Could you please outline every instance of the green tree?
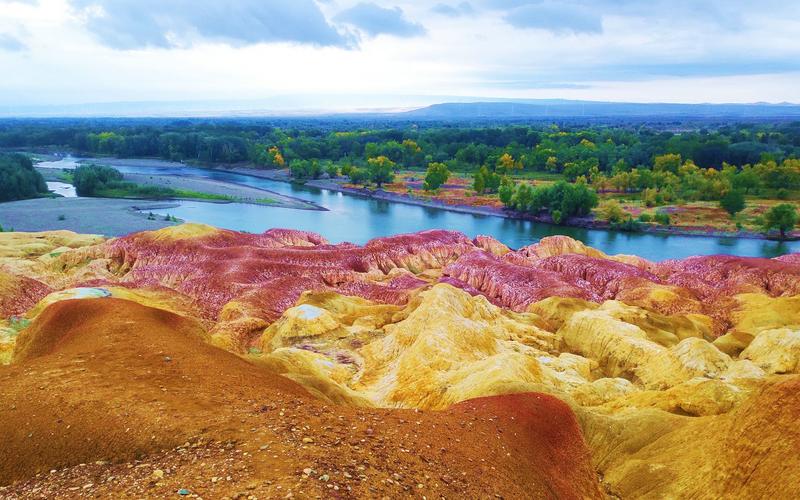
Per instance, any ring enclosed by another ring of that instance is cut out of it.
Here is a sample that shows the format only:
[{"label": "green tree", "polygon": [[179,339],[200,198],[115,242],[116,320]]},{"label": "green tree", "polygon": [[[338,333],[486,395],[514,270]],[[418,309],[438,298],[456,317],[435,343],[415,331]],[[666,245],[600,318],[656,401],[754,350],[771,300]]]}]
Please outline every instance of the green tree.
[{"label": "green tree", "polygon": [[521,211],[532,211],[531,206],[533,202],[534,188],[528,184],[523,183],[518,186],[514,194],[512,195],[511,204],[514,209]]},{"label": "green tree", "polygon": [[349,174],[350,180],[353,184],[366,185],[370,177],[369,172],[365,169],[354,167],[349,168]]},{"label": "green tree", "polygon": [[485,172],[489,173],[487,168],[483,167],[474,174],[473,179],[473,190],[478,194],[483,194],[486,189],[486,181],[484,173]]},{"label": "green tree", "polygon": [[750,190],[756,190],[761,186],[761,181],[756,171],[751,166],[745,166],[741,171],[733,176],[732,181],[732,185],[737,189],[742,189],[746,194],[750,192]]},{"label": "green tree", "polygon": [[670,172],[677,174],[682,162],[681,154],[665,154],[654,157],[653,168],[654,171],[663,171]]},{"label": "green tree", "polygon": [[384,183],[391,183],[394,178],[394,168],[396,164],[386,156],[380,156],[368,159],[368,169],[370,180],[375,183],[378,188],[381,188]]},{"label": "green tree", "polygon": [[94,196],[104,189],[111,187],[123,180],[123,175],[115,169],[107,166],[97,165],[95,164],[77,167],[73,173],[73,182],[78,196]]},{"label": "green tree", "polygon": [[12,154],[10,155],[0,155],[0,202],[17,200],[37,197],[49,193],[45,182],[41,175],[34,168],[30,159],[26,156],[19,154]]},{"label": "green tree", "polygon": [[293,178],[301,180],[310,179],[315,179],[319,178],[323,170],[318,160],[314,159],[312,160],[293,160],[290,164],[290,171]]},{"label": "green tree", "polygon": [[[598,197],[595,191],[582,182],[571,184],[564,181],[560,181],[552,185],[533,188],[526,184],[519,185],[512,199],[512,203],[516,209],[528,211],[535,214],[545,210],[555,218],[554,212],[558,212],[559,221],[574,216],[584,216],[589,214],[598,203]],[[526,202],[521,204],[520,200]]]},{"label": "green tree", "polygon": [[438,162],[429,163],[424,182],[424,189],[427,191],[432,191],[437,189],[447,181],[450,176],[450,172],[448,168],[444,163]]},{"label": "green tree", "polygon": [[720,200],[720,207],[727,211],[732,218],[746,207],[745,197],[743,191],[736,189],[732,189],[725,193]]},{"label": "green tree", "polygon": [[798,223],[798,214],[796,209],[792,204],[784,203],[772,207],[764,216],[764,228],[767,233],[774,228],[779,230],[781,239],[785,239],[787,231],[791,231]]},{"label": "green tree", "polygon": [[499,195],[499,199],[504,206],[509,206],[511,202],[513,196],[515,192],[515,185],[513,181],[508,177],[504,176],[501,182],[500,187],[498,191]]},{"label": "green tree", "polygon": [[473,188],[478,194],[482,194],[486,192],[497,192],[502,181],[503,176],[496,172],[492,172],[484,165],[473,175]]}]

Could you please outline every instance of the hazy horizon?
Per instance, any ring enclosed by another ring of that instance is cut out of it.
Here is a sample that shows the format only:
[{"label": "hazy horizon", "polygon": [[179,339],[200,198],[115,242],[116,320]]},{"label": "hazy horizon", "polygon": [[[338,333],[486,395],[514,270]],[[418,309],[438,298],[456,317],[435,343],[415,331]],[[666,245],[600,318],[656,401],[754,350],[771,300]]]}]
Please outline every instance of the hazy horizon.
[{"label": "hazy horizon", "polygon": [[[277,96],[269,99],[237,100],[113,101],[54,105],[47,104],[8,106],[0,106],[0,117],[40,118],[55,117],[281,117],[303,117],[347,115],[394,115],[442,104],[471,104],[494,103],[521,104],[581,104],[640,105],[651,106],[656,110],[659,105],[677,105],[721,107],[726,106],[765,106],[776,110],[782,106],[796,107],[800,104],[787,102],[711,103],[674,103],[615,101],[548,99],[514,99],[494,97],[466,96],[394,96],[394,106],[386,105],[391,100],[373,96],[345,96],[335,105],[330,105],[331,99],[327,96]],[[397,98],[405,99],[405,105],[397,105]]]}]

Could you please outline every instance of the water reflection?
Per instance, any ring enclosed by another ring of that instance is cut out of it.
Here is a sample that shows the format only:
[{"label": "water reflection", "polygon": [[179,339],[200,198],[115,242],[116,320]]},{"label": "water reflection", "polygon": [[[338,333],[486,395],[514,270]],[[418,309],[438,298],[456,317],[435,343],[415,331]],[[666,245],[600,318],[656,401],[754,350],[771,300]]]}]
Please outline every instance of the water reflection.
[{"label": "water reflection", "polygon": [[[262,188],[311,201],[329,209],[325,211],[296,210],[241,204],[211,204],[199,202],[180,202],[179,206],[158,213],[162,215],[170,214],[183,219],[232,229],[260,232],[277,226],[318,232],[334,243],[346,241],[362,244],[375,237],[439,228],[460,231],[471,237],[481,234],[492,236],[515,249],[535,242],[543,237],[559,234],[567,235],[610,254],[622,253],[639,255],[654,260],[709,254],[727,253],[741,255],[771,257],[800,250],[800,242],[785,243],[761,240],[720,237],[671,236],[640,233],[628,233],[568,227],[488,216],[467,214],[342,194],[321,189],[268,180],[245,175],[178,165],[166,167],[136,165],[114,166],[123,172],[159,174],[179,174],[205,177]],[[46,165],[58,168],[72,168],[76,164],[73,158]]]}]

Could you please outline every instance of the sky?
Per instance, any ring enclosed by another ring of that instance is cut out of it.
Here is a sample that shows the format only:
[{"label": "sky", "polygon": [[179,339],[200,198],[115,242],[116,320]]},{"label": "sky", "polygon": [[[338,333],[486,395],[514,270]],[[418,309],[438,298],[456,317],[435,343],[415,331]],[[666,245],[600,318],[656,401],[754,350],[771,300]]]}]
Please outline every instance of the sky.
[{"label": "sky", "polygon": [[153,101],[219,101],[256,102],[267,108],[331,110],[403,109],[435,102],[489,98],[555,98],[639,102],[800,102],[800,2],[768,0],[756,2],[741,0],[446,0],[429,2],[409,0],[0,0],[0,107]]}]

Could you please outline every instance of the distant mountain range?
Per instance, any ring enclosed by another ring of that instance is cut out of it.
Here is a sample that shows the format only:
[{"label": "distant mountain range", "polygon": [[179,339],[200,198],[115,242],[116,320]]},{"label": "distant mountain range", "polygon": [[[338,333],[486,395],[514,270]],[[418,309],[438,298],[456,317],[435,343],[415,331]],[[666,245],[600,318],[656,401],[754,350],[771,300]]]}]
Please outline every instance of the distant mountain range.
[{"label": "distant mountain range", "polygon": [[437,104],[395,115],[412,118],[437,120],[526,118],[573,117],[699,117],[758,118],[800,117],[800,105],[788,103],[773,104],[769,103],[737,104],[683,104],[661,103],[629,103],[565,100],[537,100],[531,101],[451,103]]},{"label": "distant mountain range", "polygon": [[57,105],[16,105],[0,106],[0,117],[159,117],[212,118],[216,117],[261,118],[305,118],[363,120],[436,121],[458,120],[465,121],[520,120],[629,118],[637,120],[651,118],[718,119],[800,119],[800,104],[788,103],[716,104],[631,103],[553,99],[529,100],[470,97],[435,96],[409,96],[406,104],[390,109],[381,106],[383,102],[391,102],[379,96],[351,96],[347,102],[331,99],[325,102],[324,96],[287,96],[257,100],[237,100],[113,102]]}]

